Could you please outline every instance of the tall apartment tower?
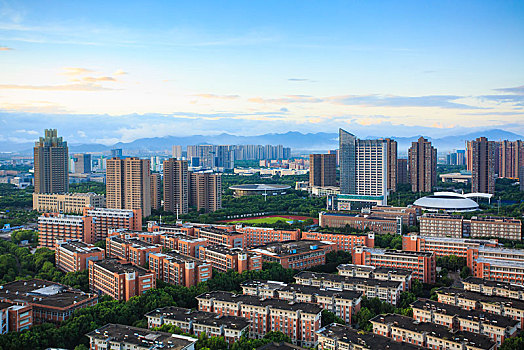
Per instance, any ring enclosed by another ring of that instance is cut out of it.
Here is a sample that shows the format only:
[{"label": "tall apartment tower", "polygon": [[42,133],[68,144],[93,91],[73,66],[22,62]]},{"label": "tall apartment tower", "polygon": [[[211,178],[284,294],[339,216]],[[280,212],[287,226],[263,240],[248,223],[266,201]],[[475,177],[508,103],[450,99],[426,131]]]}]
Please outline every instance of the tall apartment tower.
[{"label": "tall apartment tower", "polygon": [[68,161],[68,149],[67,142],[63,141],[62,137],[57,137],[57,129],[45,129],[45,136],[40,138],[35,144],[34,151],[34,193],[63,193],[68,192],[69,186]]},{"label": "tall apartment tower", "polygon": [[86,174],[91,173],[91,155],[89,154],[74,154],[73,158],[74,164],[74,173],[81,174]]},{"label": "tall apartment tower", "polygon": [[163,188],[164,192],[164,210],[170,212],[183,214],[188,212],[188,203],[189,199],[188,188],[188,162],[185,160],[178,160],[171,158],[172,159],[165,160],[163,170],[164,174],[163,178],[164,182]]},{"label": "tall apartment tower", "polygon": [[340,194],[347,194],[367,196],[382,197],[382,204],[387,204],[387,144],[385,140],[360,140],[350,133],[340,128],[339,133],[340,184]]},{"label": "tall apartment tower", "polygon": [[468,155],[470,155],[469,163],[471,160],[472,182],[472,192],[489,193],[493,194],[495,189],[495,142],[489,141],[484,137],[480,137],[473,141],[467,141]]},{"label": "tall apartment tower", "polygon": [[122,158],[123,154],[122,149],[111,149],[111,158]]},{"label": "tall apartment tower", "polygon": [[318,186],[322,187],[331,186],[336,186],[336,154],[310,154],[310,163],[309,182],[310,186]]},{"label": "tall apartment tower", "polygon": [[106,204],[107,208],[118,209],[141,209],[143,217],[151,215],[151,190],[150,167],[150,160],[133,157],[123,159],[117,158],[112,158],[107,160],[106,171]]},{"label": "tall apartment tower", "polygon": [[402,159],[397,159],[397,184],[407,184],[409,183],[408,170],[408,160],[406,159],[400,158]]},{"label": "tall apartment tower", "polygon": [[509,141],[505,140],[496,143],[498,146],[498,162],[498,177],[505,178],[517,179],[524,180],[519,177],[519,170],[521,166],[524,166],[524,142],[521,140],[513,141]]},{"label": "tall apartment tower", "polygon": [[151,177],[151,208],[157,210],[161,209],[161,178],[160,174],[156,173],[152,173],[150,179]]},{"label": "tall apartment tower", "polygon": [[219,174],[209,173],[189,172],[188,180],[189,194],[189,206],[198,208],[196,210],[203,210],[206,212],[210,212],[218,210],[222,208],[221,193],[222,193],[221,182],[221,175]]},{"label": "tall apartment tower", "polygon": [[408,151],[408,160],[409,178],[413,192],[431,192],[432,188],[436,185],[437,178],[436,173],[437,155],[437,151],[426,138],[420,137],[417,142],[413,142]]},{"label": "tall apartment tower", "polygon": [[385,139],[387,146],[387,189],[390,191],[395,192],[396,190],[398,180],[397,179],[397,141],[387,138]]},{"label": "tall apartment tower", "polygon": [[178,160],[182,159],[182,146],[180,145],[173,145],[172,148],[172,156],[174,159],[178,159]]}]

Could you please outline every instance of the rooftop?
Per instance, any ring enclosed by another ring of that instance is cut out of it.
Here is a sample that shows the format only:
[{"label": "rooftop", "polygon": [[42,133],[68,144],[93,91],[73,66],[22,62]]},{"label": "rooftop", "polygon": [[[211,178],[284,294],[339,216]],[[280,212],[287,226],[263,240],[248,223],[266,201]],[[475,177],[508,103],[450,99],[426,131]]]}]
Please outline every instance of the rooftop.
[{"label": "rooftop", "polygon": [[447,287],[437,290],[437,294],[443,294],[451,296],[455,296],[461,298],[478,301],[482,303],[499,304],[518,309],[524,310],[524,301],[515,299],[507,298],[496,296],[488,296],[481,293],[455,288],[450,287]]},{"label": "rooftop", "polygon": [[259,253],[267,255],[280,256],[284,256],[304,253],[309,251],[318,250],[320,251],[322,247],[334,244],[334,243],[320,241],[314,240],[300,240],[296,241],[273,242],[269,244],[258,246],[254,248],[250,249],[250,251]]},{"label": "rooftop", "polygon": [[458,332],[453,332],[447,327],[433,323],[425,322],[420,322],[410,317],[394,314],[389,314],[385,315],[377,315],[369,321],[385,324],[419,333],[425,333],[438,338],[450,340],[459,343],[465,342],[471,346],[483,349],[491,349],[495,344],[490,338],[486,336],[464,331]]},{"label": "rooftop", "polygon": [[517,285],[506,282],[493,281],[475,277],[471,276],[468,276],[464,281],[464,282],[478,285],[483,285],[488,287],[495,288],[505,289],[513,291],[520,291],[524,292],[524,286],[520,285]]},{"label": "rooftop", "polygon": [[479,321],[494,326],[504,327],[502,328],[512,327],[520,323],[520,321],[510,319],[506,317],[477,310],[465,310],[453,305],[450,305],[427,299],[420,299],[411,304],[413,308],[428,310],[433,310],[439,313],[458,317],[464,319]]},{"label": "rooftop", "polygon": [[409,344],[394,341],[391,339],[379,335],[368,333],[362,333],[347,326],[333,323],[320,329],[317,333],[331,339],[335,339],[339,342],[350,344],[357,344],[364,349],[368,349],[405,350],[419,350],[423,348]]},{"label": "rooftop", "polygon": [[402,282],[397,281],[381,280],[366,278],[344,276],[326,273],[320,273],[308,271],[302,271],[294,276],[295,279],[302,278],[300,279],[328,280],[334,282],[338,282],[347,284],[358,285],[356,284],[371,286],[376,286],[384,288],[393,288],[397,289],[401,286]]},{"label": "rooftop", "polygon": [[259,191],[268,191],[283,190],[291,188],[292,187],[288,185],[272,184],[240,184],[242,185],[238,185],[230,186],[229,189],[234,190],[240,190]]},{"label": "rooftop", "polygon": [[131,263],[123,262],[116,259],[105,259],[103,260],[94,261],[94,264],[99,266],[111,272],[120,274],[127,273],[137,273],[138,276],[143,276],[152,273],[147,270],[141,267],[132,265]]},{"label": "rooftop", "polygon": [[167,349],[180,350],[184,349],[198,340],[194,338],[168,333],[155,331],[134,327],[116,324],[108,324],[87,334],[88,337],[108,342],[124,343],[143,347],[148,345],[150,350],[157,349]]},{"label": "rooftop", "polygon": [[99,252],[104,252],[104,250],[98,247],[92,246],[94,245],[87,244],[79,240],[69,240],[67,241],[57,241],[57,244],[61,247],[59,248],[64,249],[72,253],[78,253],[83,254]]},{"label": "rooftop", "polygon": [[33,304],[61,308],[66,308],[75,304],[92,298],[96,298],[96,295],[75,290],[67,286],[53,282],[39,279],[26,280],[28,281],[21,280],[10,282],[0,286],[0,299],[16,301]]},{"label": "rooftop", "polygon": [[255,350],[306,350],[305,348],[299,347],[299,346],[284,342],[276,343],[277,342],[274,342],[263,345]]}]

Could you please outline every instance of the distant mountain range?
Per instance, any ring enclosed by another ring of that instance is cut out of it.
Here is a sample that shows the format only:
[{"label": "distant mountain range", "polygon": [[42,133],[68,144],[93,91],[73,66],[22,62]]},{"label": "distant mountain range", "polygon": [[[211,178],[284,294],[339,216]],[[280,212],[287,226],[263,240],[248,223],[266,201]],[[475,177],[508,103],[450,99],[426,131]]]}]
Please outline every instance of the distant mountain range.
[{"label": "distant mountain range", "polygon": [[[69,144],[70,152],[99,152],[108,151],[113,148],[121,148],[127,151],[157,151],[170,150],[173,145],[217,144],[281,144],[294,150],[313,151],[325,151],[338,148],[338,133],[312,133],[288,132],[286,133],[273,133],[254,136],[238,136],[225,133],[217,135],[197,135],[181,137],[175,136],[148,138],[143,138],[127,143],[120,142],[110,146],[99,144]],[[465,140],[471,140],[483,136],[491,140],[511,140],[524,139],[521,135],[499,129],[492,129],[473,133],[435,138],[427,137],[440,152],[446,152],[456,149],[465,149]],[[417,140],[421,135],[406,137],[396,137],[392,135],[369,136],[365,139],[388,137],[395,139],[398,143],[399,155],[406,154],[412,142]],[[0,142],[0,152],[21,152],[30,154],[33,145],[29,143]]]}]

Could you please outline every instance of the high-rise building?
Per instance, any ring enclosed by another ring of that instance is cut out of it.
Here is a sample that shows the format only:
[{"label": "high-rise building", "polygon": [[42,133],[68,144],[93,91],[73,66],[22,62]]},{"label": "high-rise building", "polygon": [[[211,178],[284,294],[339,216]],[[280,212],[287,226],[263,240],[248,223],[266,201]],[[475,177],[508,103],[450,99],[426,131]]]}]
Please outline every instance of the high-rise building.
[{"label": "high-rise building", "polygon": [[111,158],[122,158],[123,155],[122,150],[123,149],[112,149],[111,152]]},{"label": "high-rise building", "polygon": [[498,146],[499,154],[498,160],[499,164],[497,173],[499,178],[523,179],[519,177],[519,168],[524,165],[524,143],[522,140],[512,141],[506,141],[497,142]]},{"label": "high-rise building", "polygon": [[329,149],[328,154],[332,154],[336,155],[336,165],[339,166],[339,153],[338,149],[334,149],[336,150],[330,150]]},{"label": "high-rise building", "polygon": [[385,139],[387,146],[387,189],[394,192],[396,191],[397,179],[397,141],[387,138]]},{"label": "high-rise building", "polygon": [[336,186],[336,154],[310,154],[310,162],[309,179],[309,183],[311,187],[316,186],[324,187],[329,186]]},{"label": "high-rise building", "polygon": [[466,163],[465,150],[457,150],[446,155],[446,164],[451,165],[465,165]]},{"label": "high-rise building", "polygon": [[83,174],[91,173],[91,155],[89,154],[74,154],[73,158],[74,166],[74,173],[85,173]]},{"label": "high-rise building", "polygon": [[151,174],[151,208],[157,210],[161,209],[161,178],[160,174],[156,173],[152,173],[154,174]]},{"label": "high-rise building", "polygon": [[228,169],[234,169],[235,153],[234,146],[228,145],[220,145],[215,147],[215,162],[214,166],[221,168]]},{"label": "high-rise building", "polygon": [[140,159],[135,157],[123,158],[125,159],[115,158],[107,159],[106,184],[106,204],[107,208],[118,209],[141,209],[144,217],[151,215],[151,196],[150,161],[147,159]]},{"label": "high-rise building", "polygon": [[353,195],[364,196],[381,197],[382,204],[386,204],[387,198],[387,145],[385,140],[361,140],[341,128],[339,134],[340,174],[340,193]]},{"label": "high-rise building", "polygon": [[212,168],[215,163],[215,146],[211,145],[187,145],[187,159],[199,158],[199,166],[207,168]]},{"label": "high-rise building", "polygon": [[426,138],[420,137],[417,142],[413,142],[408,151],[409,180],[411,184],[413,192],[431,192],[432,187],[436,185],[437,178],[436,173],[437,155],[437,151]]},{"label": "high-rise building", "polygon": [[196,207],[198,211],[202,209],[206,212],[210,212],[218,210],[222,208],[221,193],[221,175],[207,172],[189,172],[188,179],[189,206]]},{"label": "high-rise building", "polygon": [[472,192],[489,193],[493,194],[495,190],[495,142],[491,141],[484,137],[480,137],[473,141],[467,141],[468,153],[468,165],[471,161],[472,183]]},{"label": "high-rise building", "polygon": [[163,176],[164,183],[163,187],[164,193],[164,210],[170,212],[183,214],[188,212],[188,164],[186,160],[177,160],[173,158],[164,161],[164,178]]},{"label": "high-rise building", "polygon": [[172,148],[172,158],[180,160],[182,157],[182,146],[180,145],[173,145]]},{"label": "high-rise building", "polygon": [[41,137],[35,144],[34,151],[34,193],[63,193],[68,192],[69,186],[68,161],[68,149],[67,142],[63,141],[62,137],[57,137],[57,129],[45,129],[45,137]]},{"label": "high-rise building", "polygon": [[408,176],[408,170],[407,163],[408,163],[407,159],[397,159],[397,184],[405,184],[409,183]]}]

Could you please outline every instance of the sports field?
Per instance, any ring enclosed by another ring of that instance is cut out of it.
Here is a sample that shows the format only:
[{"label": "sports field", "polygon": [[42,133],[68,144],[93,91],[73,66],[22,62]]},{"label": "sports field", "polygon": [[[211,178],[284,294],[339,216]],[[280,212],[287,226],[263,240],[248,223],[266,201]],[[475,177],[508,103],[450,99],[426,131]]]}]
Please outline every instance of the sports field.
[{"label": "sports field", "polygon": [[[262,223],[271,224],[275,223],[279,221],[290,222],[297,220],[302,222],[310,217],[299,216],[295,216],[291,215],[292,216],[280,215],[274,215],[270,216],[266,216],[260,217],[248,218],[232,219],[223,222],[234,223],[240,223],[249,224]],[[318,219],[311,218],[316,224],[318,221]]]}]

